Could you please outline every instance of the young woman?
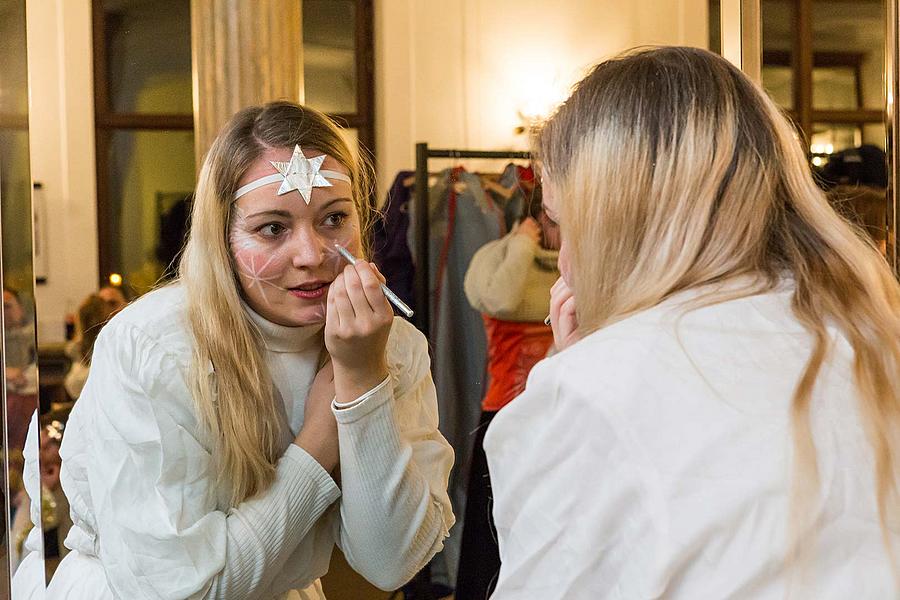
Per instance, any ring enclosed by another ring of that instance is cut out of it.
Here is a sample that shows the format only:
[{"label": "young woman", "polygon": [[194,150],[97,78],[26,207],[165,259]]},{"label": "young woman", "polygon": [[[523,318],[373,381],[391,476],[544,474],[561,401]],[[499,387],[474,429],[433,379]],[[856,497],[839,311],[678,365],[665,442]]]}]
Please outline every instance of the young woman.
[{"label": "young woman", "polygon": [[560,277],[551,294],[551,317],[558,353],[534,367],[525,392],[496,416],[486,437],[502,566],[494,600],[635,598],[876,599],[898,597],[895,556],[898,549],[896,479],[900,406],[900,287],[878,252],[831,209],[813,180],[797,134],[770,99],[742,73],[720,57],[699,49],[663,48],[633,52],[595,67],[547,124],[540,137],[546,210],[561,225]]},{"label": "young woman", "polygon": [[453,520],[446,488],[453,453],[437,429],[436,405],[425,338],[394,313],[380,290],[380,273],[364,259],[349,267],[335,252],[335,242],[361,257],[368,219],[366,172],[353,158],[335,126],[318,112],[285,102],[241,110],[209,149],[199,177],[188,242],[180,266],[180,280],[132,303],[104,327],[94,349],[90,376],[70,419],[61,449],[63,486],[71,505],[74,526],[66,542],[71,549],[49,586],[48,597],[73,599],[138,598],[324,598],[318,578],[326,573],[334,544],[338,543],[352,566],[377,586],[390,590],[404,584],[439,550]]}]

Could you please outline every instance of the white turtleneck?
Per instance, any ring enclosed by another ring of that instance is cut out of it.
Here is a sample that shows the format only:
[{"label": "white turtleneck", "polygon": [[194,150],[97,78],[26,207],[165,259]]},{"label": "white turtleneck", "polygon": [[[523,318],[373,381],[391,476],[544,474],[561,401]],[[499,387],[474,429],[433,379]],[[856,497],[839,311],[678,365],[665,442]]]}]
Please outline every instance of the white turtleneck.
[{"label": "white turtleneck", "polygon": [[266,350],[266,356],[271,376],[278,392],[285,410],[285,415],[292,434],[296,436],[303,423],[305,402],[319,363],[319,358],[323,348],[323,324],[298,327],[289,327],[276,324],[264,318],[244,303],[244,309],[261,333]]},{"label": "white turtleneck", "polygon": [[267,363],[284,408],[283,455],[276,465],[276,480],[267,490],[233,508],[227,504],[227,489],[215,486],[212,447],[197,419],[186,376],[192,357],[192,340],[185,319],[183,290],[176,284],[146,295],[113,318],[98,338],[90,377],[71,417],[61,451],[63,487],[71,503],[74,526],[65,544],[73,550],[60,565],[47,593],[54,597],[81,600],[159,598],[226,599],[323,598],[317,579],[327,571],[334,543],[339,544],[352,567],[381,588],[399,588],[441,548],[453,519],[446,488],[453,452],[437,429],[437,409],[425,337],[403,320],[396,319],[386,348],[390,378],[355,402],[335,408],[340,446],[341,489],[313,458],[291,441],[302,425],[305,401],[322,349],[321,326],[297,328],[278,326],[247,310],[265,342]]}]

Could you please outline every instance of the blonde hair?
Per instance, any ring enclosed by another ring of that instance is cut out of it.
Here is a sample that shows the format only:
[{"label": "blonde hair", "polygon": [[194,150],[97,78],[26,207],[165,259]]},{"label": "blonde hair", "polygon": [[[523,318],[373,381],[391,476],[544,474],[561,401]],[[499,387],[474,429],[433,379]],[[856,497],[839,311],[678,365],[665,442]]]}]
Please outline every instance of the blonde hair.
[{"label": "blonde hair", "polygon": [[101,329],[116,312],[115,308],[111,306],[97,294],[90,294],[78,308],[77,321],[78,352],[82,361],[86,364],[90,364],[96,340]]},{"label": "blonde hair", "polygon": [[859,227],[878,245],[887,243],[888,239],[886,190],[882,188],[876,188],[863,185],[858,186],[838,185],[826,192],[828,198],[835,210],[855,225]]},{"label": "blonde hair", "polygon": [[349,170],[365,249],[371,221],[370,197],[372,180],[370,163],[364,156],[356,161],[337,128],[323,113],[287,102],[278,102],[247,108],[236,114],[214,141],[202,164],[192,210],[190,233],[179,266],[179,280],[186,290],[189,322],[194,341],[193,360],[188,380],[202,425],[208,430],[214,449],[217,485],[229,485],[233,505],[268,488],[274,478],[276,461],[280,458],[281,430],[273,394],[273,386],[264,357],[264,347],[258,331],[241,306],[241,289],[228,239],[233,210],[233,195],[245,171],[269,148],[293,148],[296,143],[334,157]]},{"label": "blonde hair", "polygon": [[840,327],[855,351],[854,370],[861,412],[874,453],[878,508],[886,543],[888,514],[895,508],[896,435],[900,421],[900,288],[890,269],[871,244],[835,213],[813,180],[805,153],[792,127],[774,103],[738,69],[711,52],[689,48],[640,49],[597,65],[544,127],[538,140],[550,191],[557,196],[564,240],[571,257],[571,276],[581,334],[587,334],[661,302],[683,290],[746,278],[754,282],[727,296],[702,296],[705,304],[772,290],[786,274],[794,279],[793,312],[814,338],[814,349],[794,392],[792,411],[795,453],[791,528],[802,513],[802,501],[818,491],[819,482],[809,414],[813,387],[830,350],[826,322]]}]

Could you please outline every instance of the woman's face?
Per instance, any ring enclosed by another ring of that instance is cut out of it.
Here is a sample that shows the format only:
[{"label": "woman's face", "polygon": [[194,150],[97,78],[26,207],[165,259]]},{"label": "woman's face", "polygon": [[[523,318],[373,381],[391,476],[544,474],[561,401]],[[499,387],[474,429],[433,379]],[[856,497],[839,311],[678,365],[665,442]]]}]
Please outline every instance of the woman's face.
[{"label": "woman's face", "polygon": [[[235,203],[230,229],[230,247],[244,299],[253,310],[271,322],[287,326],[299,326],[325,322],[327,291],[345,263],[335,249],[335,242],[342,245],[359,257],[361,244],[359,220],[352,197],[351,185],[344,181],[329,179],[330,187],[313,187],[308,206],[298,191],[292,190],[282,195],[277,193],[280,186],[278,182],[263,186],[243,195]],[[287,162],[291,161],[292,149],[270,149],[254,162],[239,182],[239,187],[265,176],[278,173],[269,161]],[[327,156],[320,168],[349,175],[348,169],[332,157]],[[321,156],[321,152],[314,150],[303,150],[307,158]]]},{"label": "woman's face", "polygon": [[565,282],[571,286],[569,254],[567,246],[565,242],[565,238],[561,233],[559,226],[559,207],[555,192],[545,172],[542,177],[543,203],[543,217],[550,221],[544,227],[545,237],[548,232],[552,232],[556,244],[559,249],[558,263],[561,275]]},{"label": "woman's face", "polygon": [[3,290],[3,306],[7,327],[16,327],[23,324],[24,320],[24,310],[16,295],[7,290]]}]

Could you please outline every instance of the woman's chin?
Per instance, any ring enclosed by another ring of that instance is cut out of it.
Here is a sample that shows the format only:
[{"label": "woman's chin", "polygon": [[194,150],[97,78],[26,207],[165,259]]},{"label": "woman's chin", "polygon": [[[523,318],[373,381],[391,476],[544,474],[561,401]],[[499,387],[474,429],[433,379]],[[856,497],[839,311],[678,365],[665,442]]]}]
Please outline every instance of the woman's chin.
[{"label": "woman's chin", "polygon": [[306,306],[298,309],[292,310],[289,316],[290,321],[296,326],[306,326],[322,324],[326,321],[326,312],[325,303],[314,306]]}]

